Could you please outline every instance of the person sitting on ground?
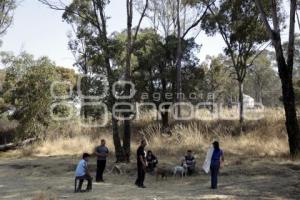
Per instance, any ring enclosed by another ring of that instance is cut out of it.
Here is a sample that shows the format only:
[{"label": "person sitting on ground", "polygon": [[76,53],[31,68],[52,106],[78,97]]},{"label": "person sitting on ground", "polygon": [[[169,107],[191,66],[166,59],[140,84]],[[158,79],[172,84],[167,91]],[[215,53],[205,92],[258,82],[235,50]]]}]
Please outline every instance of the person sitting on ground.
[{"label": "person sitting on ground", "polygon": [[155,168],[158,163],[157,157],[152,153],[153,152],[149,150],[147,153],[146,157],[147,165],[148,163],[147,167],[147,171],[149,172],[153,172]]},{"label": "person sitting on ground", "polygon": [[89,172],[88,167],[88,162],[90,155],[88,153],[84,153],[81,160],[79,162],[76,169],[75,176],[79,179],[79,183],[78,188],[75,188],[75,191],[78,192],[85,192],[81,190],[82,185],[84,180],[87,180],[88,182],[87,187],[85,191],[87,191],[87,192],[92,190],[92,178]]},{"label": "person sitting on ground", "polygon": [[192,175],[194,173],[195,169],[196,161],[194,156],[193,155],[192,150],[188,150],[187,153],[184,158],[181,165],[184,166],[184,163],[187,167],[187,173],[188,175]]}]

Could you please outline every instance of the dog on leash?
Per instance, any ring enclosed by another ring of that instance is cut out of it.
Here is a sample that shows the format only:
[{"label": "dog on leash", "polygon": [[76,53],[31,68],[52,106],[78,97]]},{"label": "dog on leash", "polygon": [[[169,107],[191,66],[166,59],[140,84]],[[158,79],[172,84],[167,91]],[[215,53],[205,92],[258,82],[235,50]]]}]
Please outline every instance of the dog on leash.
[{"label": "dog on leash", "polygon": [[185,164],[182,166],[175,166],[173,172],[173,176],[175,177],[178,173],[181,177],[182,179],[184,175],[185,177],[187,173],[187,165]]},{"label": "dog on leash", "polygon": [[165,168],[164,168],[159,167],[155,168],[155,172],[156,180],[157,182],[160,176],[163,181],[164,179],[167,180],[167,175],[168,177],[169,171]]}]

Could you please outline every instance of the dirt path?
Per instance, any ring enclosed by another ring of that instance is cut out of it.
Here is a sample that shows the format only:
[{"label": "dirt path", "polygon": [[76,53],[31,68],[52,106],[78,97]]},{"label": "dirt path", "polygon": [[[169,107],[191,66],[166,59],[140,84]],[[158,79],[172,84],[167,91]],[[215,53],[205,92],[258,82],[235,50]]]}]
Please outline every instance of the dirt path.
[{"label": "dirt path", "polygon": [[[208,176],[201,172],[193,177],[188,177],[181,180],[178,178],[169,177],[168,180],[156,182],[154,177],[149,175],[146,178],[146,189],[139,189],[133,184],[135,179],[134,164],[131,164],[128,169],[128,173],[123,175],[105,174],[106,182],[102,184],[93,184],[93,191],[89,193],[74,194],[73,176],[75,166],[78,160],[74,157],[46,157],[42,158],[5,159],[1,158],[0,163],[0,200],[19,200],[31,199],[41,192],[55,196],[59,199],[82,200],[94,200],[98,199],[105,200],[166,200],[188,199],[192,200],[205,199],[279,199],[300,199],[300,164],[276,160],[263,160],[259,158],[254,158],[246,160],[239,158],[242,162],[235,160],[230,160],[227,165],[222,171],[220,179],[219,189],[215,191],[209,190],[210,181]],[[94,158],[90,161],[92,169],[96,168]],[[112,163],[107,167],[110,168]]]}]

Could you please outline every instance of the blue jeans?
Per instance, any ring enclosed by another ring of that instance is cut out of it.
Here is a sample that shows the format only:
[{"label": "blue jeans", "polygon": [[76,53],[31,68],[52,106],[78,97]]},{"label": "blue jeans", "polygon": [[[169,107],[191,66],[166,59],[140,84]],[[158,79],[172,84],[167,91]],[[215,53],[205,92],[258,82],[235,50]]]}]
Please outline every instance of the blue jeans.
[{"label": "blue jeans", "polygon": [[220,165],[220,161],[212,161],[211,164],[210,168],[211,174],[211,187],[212,189],[216,189],[217,187],[218,180],[218,176]]}]

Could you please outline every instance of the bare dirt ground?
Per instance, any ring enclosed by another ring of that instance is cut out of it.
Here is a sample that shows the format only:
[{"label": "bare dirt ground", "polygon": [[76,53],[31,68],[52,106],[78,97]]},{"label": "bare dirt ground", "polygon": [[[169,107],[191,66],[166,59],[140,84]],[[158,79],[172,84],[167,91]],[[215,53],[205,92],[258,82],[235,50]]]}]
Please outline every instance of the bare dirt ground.
[{"label": "bare dirt ground", "polygon": [[[135,162],[133,162],[126,167],[126,174],[121,175],[113,174],[106,172],[105,177],[106,182],[99,184],[93,184],[93,191],[89,193],[73,193],[74,187],[74,169],[78,161],[78,157],[71,156],[65,157],[46,157],[24,158],[0,158],[0,200],[47,199],[40,196],[51,196],[57,199],[84,200],[94,200],[98,199],[105,200],[180,200],[188,199],[190,200],[207,199],[284,199],[300,199],[300,162],[292,162],[282,158],[253,158],[237,157],[232,155],[227,157],[226,165],[221,171],[219,185],[219,189],[214,191],[209,189],[210,183],[210,177],[200,170],[197,174],[191,177],[179,178],[170,177],[166,180],[156,182],[155,177],[147,175],[145,183],[147,189],[139,189],[133,184],[136,178],[135,169]],[[169,158],[168,163],[163,163],[171,168],[176,165],[175,158]],[[89,161],[94,175],[95,160],[94,158]],[[111,169],[113,162],[111,157],[107,169]],[[201,159],[199,159],[198,166],[201,162]]]}]

